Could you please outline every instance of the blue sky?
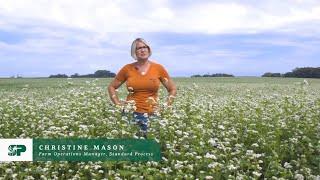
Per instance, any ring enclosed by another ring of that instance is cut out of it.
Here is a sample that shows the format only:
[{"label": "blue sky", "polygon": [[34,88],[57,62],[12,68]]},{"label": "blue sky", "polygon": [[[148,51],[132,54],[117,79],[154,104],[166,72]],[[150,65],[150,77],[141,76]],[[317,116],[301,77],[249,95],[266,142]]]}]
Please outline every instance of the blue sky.
[{"label": "blue sky", "polygon": [[137,37],[143,37],[151,44],[153,51],[152,60],[164,65],[172,76],[189,76],[194,74],[219,73],[227,73],[239,76],[260,76],[266,72],[287,72],[297,67],[320,67],[320,2],[316,0],[284,0],[280,2],[276,0],[263,1],[209,0],[198,1],[164,0],[120,0],[105,1],[95,0],[87,1],[83,0],[73,1],[56,0],[52,1],[39,0],[19,1],[14,0],[10,1],[0,0],[0,77],[19,75],[26,77],[44,77],[53,74],[64,73],[70,75],[76,73],[83,74],[92,73],[97,70],[104,69],[116,72],[124,65],[133,61],[130,55],[130,44]]}]

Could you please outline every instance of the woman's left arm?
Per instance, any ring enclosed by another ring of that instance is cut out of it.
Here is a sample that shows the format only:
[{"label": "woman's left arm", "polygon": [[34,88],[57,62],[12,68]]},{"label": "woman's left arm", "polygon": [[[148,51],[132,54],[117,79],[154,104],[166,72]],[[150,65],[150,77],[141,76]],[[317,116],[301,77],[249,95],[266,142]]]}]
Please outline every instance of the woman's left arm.
[{"label": "woman's left arm", "polygon": [[172,105],[173,102],[175,97],[176,97],[177,89],[176,91],[176,86],[170,77],[169,79],[166,78],[162,78],[160,79],[162,84],[164,85],[167,90],[169,94],[167,101],[167,105]]}]

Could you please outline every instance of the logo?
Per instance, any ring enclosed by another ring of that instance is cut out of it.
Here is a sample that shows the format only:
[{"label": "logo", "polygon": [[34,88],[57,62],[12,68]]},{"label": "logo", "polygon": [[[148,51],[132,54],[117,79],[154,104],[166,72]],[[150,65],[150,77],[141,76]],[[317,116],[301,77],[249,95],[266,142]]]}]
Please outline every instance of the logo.
[{"label": "logo", "polygon": [[9,151],[8,155],[11,156],[21,156],[21,153],[26,151],[26,146],[24,145],[9,145],[8,149]]}]

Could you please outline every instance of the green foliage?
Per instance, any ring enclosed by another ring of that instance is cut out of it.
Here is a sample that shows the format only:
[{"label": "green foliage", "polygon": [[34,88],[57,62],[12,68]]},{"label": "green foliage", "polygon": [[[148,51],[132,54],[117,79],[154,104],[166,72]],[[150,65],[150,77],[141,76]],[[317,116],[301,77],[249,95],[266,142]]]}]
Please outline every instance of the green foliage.
[{"label": "green foliage", "polygon": [[283,74],[278,73],[274,73],[268,72],[262,75],[262,77],[287,77],[304,78],[320,78],[320,67],[303,67],[301,68],[296,68],[291,71],[292,72],[287,72]]},{"label": "green foliage", "polygon": [[193,75],[190,77],[233,77],[235,76],[231,74],[219,73],[214,73],[216,74],[211,74],[197,75]]},{"label": "green foliage", "polygon": [[272,73],[268,72],[264,74],[263,73],[262,77],[281,77],[281,73]]},{"label": "green foliage", "polygon": [[[174,179],[234,179],[238,178],[247,179],[269,179],[276,178],[293,179],[297,178],[314,179],[319,178],[320,154],[319,150],[320,104],[320,81],[316,79],[310,79],[307,84],[300,79],[290,78],[182,78],[174,79],[178,87],[178,95],[173,107],[168,107],[164,104],[166,93],[163,87],[159,92],[162,111],[150,121],[149,135],[154,138],[160,143],[163,160],[159,162],[14,162],[0,163],[0,178],[9,179],[69,179],[73,178],[82,179],[119,179]],[[0,79],[1,92],[0,97],[0,138],[75,137],[91,138],[96,137],[119,138],[135,138],[137,127],[126,122],[131,118],[122,115],[122,110],[111,105],[106,92],[106,88],[111,79]],[[126,90],[123,86],[118,92],[123,100],[126,95]]]},{"label": "green foliage", "polygon": [[[94,74],[78,75],[80,74],[76,73],[70,76],[72,78],[100,78],[115,77],[116,74],[110,71],[106,70],[97,70]],[[59,74],[55,75],[50,75],[49,78],[68,78],[69,76],[65,74]]]}]

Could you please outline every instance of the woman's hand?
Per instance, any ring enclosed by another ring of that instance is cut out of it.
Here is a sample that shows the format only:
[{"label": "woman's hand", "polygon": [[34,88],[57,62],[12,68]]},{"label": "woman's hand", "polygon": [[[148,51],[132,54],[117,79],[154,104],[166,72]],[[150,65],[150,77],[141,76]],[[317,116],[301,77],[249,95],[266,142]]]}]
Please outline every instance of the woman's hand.
[{"label": "woman's hand", "polygon": [[173,81],[171,80],[173,79],[161,78],[160,80],[167,90],[169,94],[168,98],[167,99],[167,105],[170,106],[171,106],[173,102],[175,97],[176,97],[176,87]]},{"label": "woman's hand", "polygon": [[116,93],[116,89],[117,89],[121,86],[123,82],[120,81],[116,79],[115,79],[109,84],[108,89],[109,96],[112,102],[116,105],[121,105],[121,103]]}]

